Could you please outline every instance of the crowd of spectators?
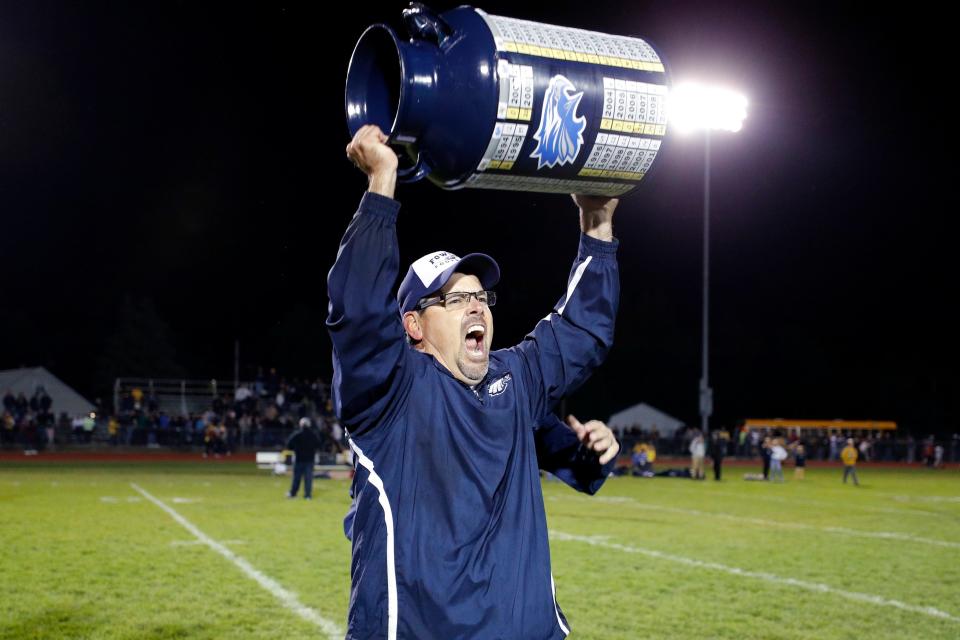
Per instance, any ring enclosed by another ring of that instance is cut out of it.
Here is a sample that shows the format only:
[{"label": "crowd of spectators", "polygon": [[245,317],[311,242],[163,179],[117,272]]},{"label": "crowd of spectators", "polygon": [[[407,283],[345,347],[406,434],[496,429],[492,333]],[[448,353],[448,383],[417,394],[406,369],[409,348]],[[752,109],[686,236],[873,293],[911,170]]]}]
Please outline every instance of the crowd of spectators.
[{"label": "crowd of spectators", "polygon": [[[918,439],[908,432],[897,433],[885,431],[877,432],[857,431],[779,430],[750,428],[743,426],[732,431],[724,427],[711,431],[710,456],[715,451],[726,457],[735,457],[741,459],[761,459],[764,454],[764,441],[780,438],[785,449],[792,451],[802,444],[806,460],[838,461],[848,437],[856,439],[860,462],[922,462],[931,468],[960,461],[960,434],[956,433],[949,437],[938,440],[932,435]],[[670,437],[662,437],[656,427],[646,430],[638,426],[624,430],[621,451],[638,453],[651,450],[662,456],[690,456],[691,446],[700,433],[699,429],[691,427],[678,429]]]},{"label": "crowd of spectators", "polygon": [[[102,409],[83,415],[56,414],[52,397],[39,385],[29,398],[23,393],[4,392],[0,427],[0,446],[6,449],[21,448],[28,454],[66,444],[86,445],[93,443],[132,447],[202,449],[207,456],[227,456],[238,448],[281,448],[302,417],[310,418],[331,455],[346,448],[345,433],[333,413],[328,384],[319,377],[313,380],[285,379],[275,369],[261,370],[252,383],[238,385],[231,397],[211,389],[209,406],[193,412],[168,412],[150,389],[135,387],[123,393],[114,412]],[[732,430],[722,427],[711,432],[709,442],[703,444],[708,456],[763,460],[774,438],[792,455],[800,448],[806,460],[839,461],[848,436],[856,439],[860,462],[922,462],[931,468],[960,461],[960,434],[937,441],[933,435],[917,440],[908,432],[878,432],[842,433],[838,431],[790,430],[783,432],[743,426]],[[637,475],[653,475],[652,464],[657,456],[690,456],[692,444],[698,451],[699,428],[682,428],[664,438],[655,426],[646,431],[638,426],[626,429],[621,438],[621,451],[630,458]]]},{"label": "crowd of spectators", "polygon": [[227,456],[238,448],[276,448],[282,446],[301,418],[310,418],[333,454],[343,449],[344,433],[333,413],[328,384],[318,378],[312,381],[293,379],[288,381],[272,370],[258,375],[253,383],[239,385],[232,395],[211,393],[208,407],[193,412],[172,412],[165,410],[161,401],[150,389],[135,387],[121,394],[115,412],[97,411],[71,418],[65,413],[54,419],[51,397],[40,387],[30,401],[9,392],[5,395],[1,442],[5,448],[20,447],[31,453],[61,444],[105,444],[111,446],[194,449],[202,448],[205,456]]},{"label": "crowd of spectators", "polygon": [[0,416],[0,446],[7,448],[21,446],[26,453],[35,453],[48,442],[53,442],[57,424],[69,424],[71,419],[65,414],[61,414],[59,421],[54,412],[52,399],[43,386],[38,386],[29,400],[23,392],[16,394],[9,390],[4,393],[2,416]]},{"label": "crowd of spectators", "polygon": [[237,448],[275,448],[283,444],[302,418],[310,418],[319,432],[328,435],[335,446],[343,440],[343,430],[334,417],[326,383],[320,378],[308,382],[298,379],[287,380],[279,376],[274,368],[265,374],[260,374],[252,384],[240,384],[232,395],[213,394],[209,407],[201,411],[172,415],[161,409],[157,398],[137,387],[121,397],[117,414],[108,420],[106,434],[108,442],[113,445],[189,448],[202,445],[205,455],[229,455]]}]

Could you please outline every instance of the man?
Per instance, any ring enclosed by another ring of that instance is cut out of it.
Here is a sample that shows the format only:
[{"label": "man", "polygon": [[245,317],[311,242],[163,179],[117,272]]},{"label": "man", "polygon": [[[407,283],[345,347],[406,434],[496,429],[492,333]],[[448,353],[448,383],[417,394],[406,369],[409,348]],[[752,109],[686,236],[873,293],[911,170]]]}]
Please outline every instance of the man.
[{"label": "man", "polygon": [[764,437],[761,447],[761,454],[763,465],[763,479],[768,481],[771,463],[772,442],[770,437]]},{"label": "man", "polygon": [[691,468],[690,470],[692,479],[697,480],[704,480],[704,463],[706,448],[702,432],[696,431],[694,436],[689,446],[689,451],[691,455]]},{"label": "man", "polygon": [[769,473],[770,479],[774,482],[778,482],[782,483],[785,481],[782,469],[782,464],[789,455],[783,445],[783,438],[777,437],[772,441],[772,445],[770,451],[770,464]]},{"label": "man", "polygon": [[846,441],[846,446],[842,451],[840,455],[843,462],[844,467],[843,484],[847,483],[848,476],[852,476],[855,485],[859,486],[858,478],[856,472],[855,466],[858,458],[858,453],[854,444],[854,440],[851,438]]},{"label": "man", "polygon": [[712,433],[711,449],[710,452],[713,462],[715,481],[721,481],[723,460],[726,454],[728,439],[723,437],[722,433],[716,431]]},{"label": "man", "polygon": [[298,429],[290,436],[286,444],[286,449],[294,451],[294,466],[292,484],[290,490],[287,494],[287,498],[295,498],[299,490],[301,478],[304,482],[304,497],[307,501],[312,499],[312,491],[314,464],[316,453],[321,445],[321,440],[314,432],[309,418],[301,418],[298,425]]},{"label": "man", "polygon": [[[581,222],[580,249],[565,294],[557,306],[518,347],[492,352],[494,291],[500,269],[489,256],[474,253],[462,259],[446,252],[431,253],[412,264],[393,302],[392,289],[399,269],[395,222],[400,204],[393,200],[397,158],[376,126],[361,127],[347,148],[347,155],[369,178],[369,188],[349,226],[328,279],[330,302],[327,323],[334,349],[333,394],[336,414],[347,429],[358,466],[352,490],[356,509],[348,531],[353,539],[352,582],[347,638],[428,639],[486,638],[553,640],[565,637],[570,630],[555,600],[538,466],[537,441],[559,456],[561,450],[536,434],[559,399],[582,383],[604,358],[612,342],[619,287],[611,219],[617,200],[576,196]],[[577,448],[590,459],[567,458],[565,465],[596,486],[611,468],[620,447],[605,424],[572,422]]]}]

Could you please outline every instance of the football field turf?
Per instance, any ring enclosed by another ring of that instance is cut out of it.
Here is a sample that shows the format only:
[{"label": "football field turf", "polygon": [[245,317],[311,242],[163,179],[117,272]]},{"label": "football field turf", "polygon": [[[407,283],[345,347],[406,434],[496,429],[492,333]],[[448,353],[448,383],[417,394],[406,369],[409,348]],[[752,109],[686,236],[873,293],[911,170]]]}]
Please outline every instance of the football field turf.
[{"label": "football field turf", "polygon": [[[843,486],[839,469],[808,469],[807,479],[779,485],[741,480],[744,468],[728,468],[726,481],[612,478],[595,498],[580,495],[558,482],[543,482],[558,600],[572,626],[571,639],[632,638],[960,638],[960,472],[861,468],[861,487]],[[342,638],[349,595],[349,547],[340,522],[349,502],[347,481],[315,481],[313,502],[283,499],[289,481],[238,463],[47,464],[34,462],[0,465],[0,639],[61,638]]]}]

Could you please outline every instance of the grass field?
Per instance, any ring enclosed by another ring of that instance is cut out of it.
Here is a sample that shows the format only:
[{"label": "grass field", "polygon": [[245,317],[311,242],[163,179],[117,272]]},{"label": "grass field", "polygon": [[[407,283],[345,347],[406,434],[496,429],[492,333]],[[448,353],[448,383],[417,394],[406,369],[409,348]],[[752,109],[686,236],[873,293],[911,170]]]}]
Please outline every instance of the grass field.
[{"label": "grass field", "polygon": [[[864,469],[861,487],[843,486],[837,469],[809,469],[806,481],[774,485],[739,480],[742,470],[730,469],[725,482],[626,478],[611,479],[596,498],[583,497],[557,482],[544,482],[558,599],[572,625],[571,639],[635,638],[960,638],[960,472],[948,471]],[[0,465],[0,639],[121,638],[319,638],[343,632],[349,592],[349,545],[342,535],[341,518],[348,505],[347,481],[317,481],[313,502],[283,499],[288,482],[240,464],[47,464],[31,462]]]}]

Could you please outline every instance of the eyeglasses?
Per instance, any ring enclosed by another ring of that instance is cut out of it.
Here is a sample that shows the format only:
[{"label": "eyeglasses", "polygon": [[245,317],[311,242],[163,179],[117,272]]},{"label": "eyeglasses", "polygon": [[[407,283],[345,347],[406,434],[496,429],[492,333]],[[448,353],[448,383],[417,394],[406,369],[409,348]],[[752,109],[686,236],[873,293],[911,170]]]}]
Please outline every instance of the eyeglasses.
[{"label": "eyeglasses", "polygon": [[444,295],[422,299],[417,305],[417,310],[422,310],[430,306],[440,304],[447,310],[457,310],[465,308],[468,306],[472,297],[476,298],[478,302],[488,307],[494,306],[496,302],[496,293],[493,291],[477,291],[475,292],[451,292]]}]

